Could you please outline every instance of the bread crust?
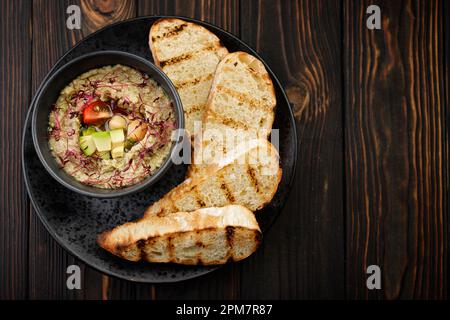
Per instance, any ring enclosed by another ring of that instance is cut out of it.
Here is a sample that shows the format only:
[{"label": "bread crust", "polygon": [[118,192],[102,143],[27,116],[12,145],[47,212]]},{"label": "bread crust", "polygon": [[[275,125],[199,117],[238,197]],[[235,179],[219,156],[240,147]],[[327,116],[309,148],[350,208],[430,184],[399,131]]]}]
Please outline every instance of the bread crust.
[{"label": "bread crust", "polygon": [[[269,176],[272,179],[270,189],[265,192],[254,207],[248,208],[255,211],[261,209],[272,200],[278,188],[282,175],[282,170],[279,164],[279,156],[277,151],[273,145],[268,141],[264,139],[253,140],[253,144],[247,149],[238,151],[236,155],[224,159],[219,163],[214,165],[208,166],[202,174],[196,174],[189,178],[179,185],[170,191],[158,201],[147,208],[144,214],[144,218],[154,215],[158,215],[163,216],[180,210],[175,203],[180,199],[191,196],[196,199],[196,209],[207,206],[198,201],[199,195],[197,191],[205,184],[209,182],[213,179],[219,179],[218,185],[222,185],[224,178],[223,173],[234,166],[238,167],[244,165],[236,162],[240,158],[249,154],[260,148],[264,148],[271,159],[266,159],[271,165],[277,165],[276,172]],[[223,206],[232,204],[241,205],[246,205],[235,198],[231,199],[227,197],[227,203],[220,204]],[[233,183],[228,182],[225,183],[233,188]],[[212,190],[219,193],[223,190]],[[233,179],[238,179],[241,177],[237,176]],[[231,193],[236,190],[231,189]]]},{"label": "bread crust", "polygon": [[247,257],[257,249],[261,242],[262,234],[252,212],[241,206],[225,206],[227,207],[201,209],[190,213],[184,212],[175,213],[169,216],[161,217],[154,216],[150,219],[143,219],[128,223],[109,231],[104,232],[98,236],[97,241],[102,248],[119,257],[132,261],[138,261],[142,260],[150,262],[187,264],[192,265],[200,264],[207,265],[223,264],[229,261],[238,261]]},{"label": "bread crust", "polygon": [[[246,65],[261,81],[260,85],[265,86],[268,112],[268,134],[255,140],[243,149],[235,148],[217,163],[203,167],[200,172],[193,171],[194,165],[189,167],[190,177],[149,207],[142,218],[133,222],[129,222],[98,235],[97,242],[101,247],[117,256],[130,261],[143,261],[162,263],[175,263],[191,265],[213,265],[242,260],[252,254],[258,247],[261,241],[262,234],[254,215],[250,210],[259,210],[272,200],[278,188],[282,174],[277,150],[267,139],[273,123],[276,100],[273,84],[262,62],[245,52],[228,53],[218,64],[201,119],[205,122],[208,118],[214,115],[211,109],[216,94],[221,90],[218,72],[237,61]],[[163,18],[153,23],[149,35],[149,45],[156,65],[162,69],[170,63],[176,63],[171,59],[162,60],[155,42],[162,37],[172,37],[187,28],[200,29],[219,39],[208,30],[193,23],[174,18]],[[201,193],[202,188],[213,194],[221,194],[218,205],[207,205],[212,202]],[[163,23],[171,24],[175,27],[158,37]],[[219,42],[212,50],[227,51]],[[267,152],[267,157],[253,155],[262,149]],[[273,170],[269,176],[262,176],[263,168]],[[250,162],[250,158],[258,160],[256,164]],[[189,55],[175,58],[190,59]],[[240,159],[245,159],[243,163],[235,163]]]},{"label": "bread crust", "polygon": [[[207,95],[210,90],[210,84],[213,81],[207,76],[213,75],[216,67],[221,58],[229,52],[221,43],[219,38],[210,31],[202,26],[194,23],[175,18],[163,18],[158,20],[151,26],[149,36],[149,45],[155,64],[165,72],[179,91],[185,113],[186,124],[185,129],[190,137],[193,132],[193,125],[194,121],[201,120],[206,105]],[[188,51],[180,49],[177,55],[167,60],[162,58],[161,47],[158,46],[158,41],[168,37],[173,37],[186,32],[186,30],[194,31],[209,39],[205,42],[206,46],[198,39],[193,35],[193,42],[198,41],[197,49],[188,50]],[[170,67],[179,62],[183,62],[191,63],[190,60],[205,56],[205,53],[210,60],[209,64],[205,64],[201,69],[207,70],[206,73],[188,73],[175,67],[176,72],[183,80],[181,84],[176,81],[168,71]],[[162,33],[168,25],[172,27],[168,32]],[[191,93],[190,88],[195,88],[196,95]],[[184,96],[181,92],[181,86],[186,90]],[[193,78],[188,78],[193,75]],[[196,85],[200,87],[193,87]]]},{"label": "bread crust", "polygon": [[[275,116],[276,98],[274,86],[269,74],[261,61],[252,55],[241,51],[228,53],[218,64],[206,105],[205,111],[202,118],[203,126],[204,128],[209,120],[215,118],[215,113],[213,110],[213,106],[217,95],[221,89],[222,76],[221,73],[227,73],[226,68],[232,66],[236,63],[243,63],[257,75],[261,80],[270,98],[268,103],[267,118],[268,122],[266,126],[268,130],[262,137],[267,138],[270,134],[270,129],[272,128]],[[195,174],[201,174],[208,165],[199,165],[195,163],[195,152],[202,152],[203,142],[201,139],[196,139],[193,136],[193,150],[191,158],[191,164],[188,168],[186,176],[188,178]],[[249,135],[257,135],[260,133],[250,130]],[[248,128],[241,128],[244,130],[248,131]]]}]

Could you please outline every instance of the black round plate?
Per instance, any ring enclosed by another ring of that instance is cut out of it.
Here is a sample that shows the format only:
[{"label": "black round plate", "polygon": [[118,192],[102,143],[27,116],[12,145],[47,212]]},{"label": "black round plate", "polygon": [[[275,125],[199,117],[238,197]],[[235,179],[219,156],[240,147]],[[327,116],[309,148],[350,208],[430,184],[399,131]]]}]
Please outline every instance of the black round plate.
[{"label": "black round plate", "polygon": [[[213,271],[218,267],[192,266],[182,266],[171,264],[132,263],[120,259],[99,248],[95,243],[96,235],[100,232],[139,217],[147,206],[184,180],[187,165],[175,166],[156,184],[136,194],[112,199],[99,199],[77,194],[63,187],[50,176],[39,161],[33,146],[31,134],[30,113],[34,106],[34,98],[29,110],[24,128],[22,147],[23,168],[27,190],[38,216],[54,239],[73,255],[95,269],[110,275],[132,281],[154,283],[179,281],[196,277]],[[85,53],[101,50],[120,50],[136,54],[153,61],[148,46],[148,35],[151,24],[161,17],[153,16],[133,19],[113,24],[88,36],[66,53],[55,65],[46,77],[48,77],[61,65]],[[287,198],[294,175],[297,152],[297,139],[294,118],[286,95],[278,80],[266,64],[275,86],[277,101],[276,117],[274,127],[279,129],[279,149],[283,176],[277,192],[271,203],[256,215],[262,230],[266,232],[280,212]],[[195,22],[207,28],[217,35],[230,52],[237,51],[245,51],[260,58],[258,54],[235,36],[215,26],[189,18],[181,17],[181,19]]]}]

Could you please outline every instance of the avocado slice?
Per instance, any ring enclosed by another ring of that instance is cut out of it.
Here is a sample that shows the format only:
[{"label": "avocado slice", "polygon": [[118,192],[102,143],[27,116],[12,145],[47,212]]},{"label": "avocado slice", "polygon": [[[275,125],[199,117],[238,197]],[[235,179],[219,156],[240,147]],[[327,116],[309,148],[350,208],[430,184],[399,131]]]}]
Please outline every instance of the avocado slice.
[{"label": "avocado slice", "polygon": [[101,158],[105,160],[107,160],[111,159],[111,156],[109,151],[98,152],[97,150],[97,155]]},{"label": "avocado slice", "polygon": [[90,135],[86,136],[80,136],[79,141],[80,147],[83,152],[86,156],[91,156],[96,150],[96,146],[94,142],[93,137]]},{"label": "avocado slice", "polygon": [[96,129],[94,127],[90,126],[87,128],[83,128],[82,131],[82,135],[85,136],[91,135],[96,132]]},{"label": "avocado slice", "polygon": [[113,148],[122,144],[123,145],[125,138],[123,129],[114,129],[116,130],[112,130],[109,132],[111,137],[112,147]]},{"label": "avocado slice", "polygon": [[124,155],[124,147],[123,143],[119,145],[114,147],[113,148],[111,152],[112,157],[113,159],[123,157]]},{"label": "avocado slice", "polygon": [[129,151],[136,143],[135,141],[131,139],[127,139],[126,141],[125,139],[124,146],[127,151]]},{"label": "avocado slice", "polygon": [[109,132],[105,132],[103,131],[101,132],[96,132],[92,134],[92,137],[96,147],[99,152],[107,151],[111,151],[111,137]]}]

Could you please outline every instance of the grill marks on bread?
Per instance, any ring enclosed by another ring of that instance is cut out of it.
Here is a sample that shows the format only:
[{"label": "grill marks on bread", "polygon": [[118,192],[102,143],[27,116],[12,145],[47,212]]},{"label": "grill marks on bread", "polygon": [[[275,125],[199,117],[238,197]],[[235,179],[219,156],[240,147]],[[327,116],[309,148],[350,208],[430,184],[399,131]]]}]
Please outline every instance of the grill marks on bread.
[{"label": "grill marks on bread", "polygon": [[260,209],[273,198],[281,178],[281,170],[279,166],[279,158],[276,150],[266,139],[254,140],[254,145],[250,146],[231,157],[219,166],[209,168],[207,174],[195,175],[178,186],[148,208],[145,213],[145,217],[156,215],[164,216],[173,212],[175,206],[178,211],[191,211],[206,207],[220,207],[233,204],[243,205],[253,211]]},{"label": "grill marks on bread", "polygon": [[271,81],[262,63],[250,55],[240,52],[228,55],[215,72],[217,64],[228,53],[216,37],[200,26],[177,19],[161,19],[152,26],[149,43],[156,62],[174,83],[179,92],[185,111],[187,129],[192,132],[193,121],[203,119],[207,126],[222,130],[229,128],[238,133],[263,131],[255,135],[261,139],[252,141],[248,147],[230,150],[214,141],[205,140],[204,145],[210,145],[225,152],[219,163],[202,168],[201,173],[189,178],[147,209],[142,219],[115,228],[99,235],[98,242],[100,246],[118,256],[131,261],[170,262],[185,264],[221,264],[246,258],[256,250],[260,243],[262,235],[252,211],[260,209],[273,198],[281,178],[278,152],[266,139],[272,125],[274,115],[275,97]]},{"label": "grill marks on bread", "polygon": [[204,76],[200,76],[194,79],[187,80],[182,82],[175,82],[174,84],[177,89],[181,89],[185,87],[191,87],[205,81],[208,81],[213,79],[213,74],[211,74]]},{"label": "grill marks on bread", "polygon": [[226,126],[233,129],[239,129],[247,131],[249,130],[249,126],[244,122],[227,116],[220,113],[218,113],[213,110],[209,110],[208,113],[208,117],[205,118],[205,120],[211,122],[209,123],[217,122]]},{"label": "grill marks on bread", "polygon": [[198,264],[212,265],[225,263],[229,261],[236,261],[246,258],[257,249],[261,241],[261,232],[252,212],[241,206],[227,206],[220,208],[210,208],[202,209],[192,212],[178,212],[165,217],[152,216],[152,218],[125,224],[110,231],[102,233],[98,238],[99,245],[110,252],[122,258],[132,261],[144,260],[151,262],[170,262],[193,265]]},{"label": "grill marks on bread", "polygon": [[255,190],[258,194],[260,192],[257,176],[255,170],[249,165],[247,165],[247,174],[250,179]]},{"label": "grill marks on bread", "polygon": [[[203,120],[203,130],[202,141],[195,143],[193,155],[193,162],[188,171],[188,177],[202,174],[213,163],[217,161],[208,150],[224,150],[227,154],[233,151],[228,148],[233,148],[237,141],[261,138],[267,139],[270,133],[274,119],[274,109],[276,105],[276,100],[273,85],[269,75],[261,61],[251,55],[244,52],[235,52],[226,55],[217,67]],[[221,139],[212,139],[204,132],[221,132]]]},{"label": "grill marks on bread", "polygon": [[168,38],[173,37],[179,34],[184,28],[188,26],[186,23],[181,23],[183,24],[177,25],[171,29],[167,29],[169,30],[165,32],[160,35],[154,36],[153,35],[152,40],[155,44],[158,40],[159,39],[164,38]]},{"label": "grill marks on bread", "polygon": [[185,114],[186,129],[191,133],[193,132],[194,122],[202,119],[208,96],[212,83],[212,79],[217,65],[220,61],[228,52],[215,35],[205,28],[196,24],[178,19],[174,19],[169,18],[159,20],[152,25],[149,37],[149,44],[156,64],[159,65],[175,85],[179,92],[182,101]]},{"label": "grill marks on bread", "polygon": [[220,185],[220,189],[223,193],[223,194],[229,203],[235,203],[235,199],[230,190],[230,189],[224,180],[224,179],[225,178],[221,177]]},{"label": "grill marks on bread", "polygon": [[182,62],[186,60],[189,60],[196,56],[201,54],[202,52],[213,51],[215,50],[215,46],[213,44],[202,49],[195,51],[185,53],[178,56],[173,57],[169,59],[160,61],[159,64],[162,68]]},{"label": "grill marks on bread", "polygon": [[[256,58],[244,52],[235,52],[227,55],[217,67],[207,111],[205,117],[212,111],[216,113],[226,113],[226,108],[237,105],[241,111],[231,113],[238,117],[248,113],[252,113],[258,110],[266,112],[266,116],[269,120],[266,127],[271,128],[276,102],[273,85],[271,80],[263,64]],[[257,130],[262,128],[256,124],[252,129]]]},{"label": "grill marks on bread", "polygon": [[269,100],[265,97],[259,100],[255,98],[249,93],[245,92],[241,92],[225,86],[221,85],[217,85],[218,92],[222,92],[230,96],[235,98],[242,107],[254,109],[259,109],[268,112],[273,112],[274,107],[273,102]]}]

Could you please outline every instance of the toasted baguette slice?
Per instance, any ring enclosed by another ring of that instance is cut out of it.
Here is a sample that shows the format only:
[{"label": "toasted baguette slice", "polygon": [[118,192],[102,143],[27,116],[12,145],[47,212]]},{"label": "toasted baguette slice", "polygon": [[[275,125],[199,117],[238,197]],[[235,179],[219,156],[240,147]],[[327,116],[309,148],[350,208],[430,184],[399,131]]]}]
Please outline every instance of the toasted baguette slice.
[{"label": "toasted baguette slice", "polygon": [[[193,165],[189,167],[188,177],[198,173],[201,169],[218,161],[221,155],[231,151],[236,144],[244,139],[267,138],[270,133],[274,119],[274,110],[276,103],[274,88],[269,75],[261,61],[251,55],[244,52],[236,52],[226,55],[217,67],[203,120],[202,135],[194,140]],[[213,156],[212,150],[221,151]]]},{"label": "toasted baguette slice", "polygon": [[149,218],[124,224],[112,230],[100,234],[97,241],[100,246],[113,254],[125,259],[132,261],[144,260],[150,262],[168,263],[169,262],[192,265],[200,264],[209,265],[223,264],[230,260],[237,261],[244,259],[257,250],[261,240],[261,232],[253,213],[242,206],[227,206],[219,208],[205,208],[190,212],[179,212],[163,217],[153,216]]},{"label": "toasted baguette slice", "polygon": [[192,134],[195,121],[201,121],[211,86],[215,70],[219,62],[228,52],[226,48],[221,44],[219,38],[205,28],[199,25],[178,19],[167,18],[158,20],[152,25],[149,36],[149,45],[155,62],[167,75],[172,81],[177,89],[181,99],[185,113],[185,117],[186,123],[185,128]]},{"label": "toasted baguette slice", "polygon": [[175,212],[185,211],[189,212],[205,207],[220,207],[232,204],[242,205],[253,211],[259,210],[266,204],[271,201],[277,189],[282,173],[279,164],[279,157],[276,149],[266,139],[257,139],[243,145],[236,149],[234,154],[224,158],[214,167],[208,168],[205,175],[193,176],[177,186],[146,210],[144,217],[150,217],[154,215],[163,216]]}]

